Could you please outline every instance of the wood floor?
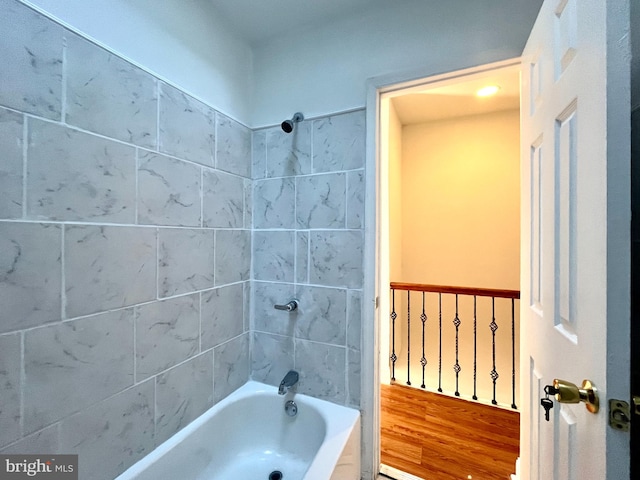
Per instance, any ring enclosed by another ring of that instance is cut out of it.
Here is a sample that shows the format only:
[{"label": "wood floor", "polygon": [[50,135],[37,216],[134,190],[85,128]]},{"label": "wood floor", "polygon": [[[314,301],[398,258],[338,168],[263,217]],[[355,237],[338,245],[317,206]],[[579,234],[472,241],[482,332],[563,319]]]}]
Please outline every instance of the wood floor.
[{"label": "wood floor", "polygon": [[515,463],[519,450],[519,413],[399,385],[381,385],[381,459],[382,463],[427,480],[508,480],[515,469]]}]

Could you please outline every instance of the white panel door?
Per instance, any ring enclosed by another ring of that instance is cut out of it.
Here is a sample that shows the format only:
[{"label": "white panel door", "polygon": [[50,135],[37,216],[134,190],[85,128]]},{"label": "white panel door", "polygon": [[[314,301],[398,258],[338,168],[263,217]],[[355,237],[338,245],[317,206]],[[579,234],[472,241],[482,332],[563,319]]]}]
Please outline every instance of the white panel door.
[{"label": "white panel door", "polygon": [[[629,97],[628,0],[545,0],[523,55],[521,116],[522,170],[522,210],[521,393],[521,466],[523,479],[621,480],[629,477],[628,435],[608,427],[608,398],[629,399],[629,227],[630,221],[629,176],[630,114]],[[579,384],[589,378],[599,390],[601,408],[598,414],[589,413],[583,404],[560,404],[555,402],[547,422],[540,404],[544,386],[552,383],[555,377]]]}]

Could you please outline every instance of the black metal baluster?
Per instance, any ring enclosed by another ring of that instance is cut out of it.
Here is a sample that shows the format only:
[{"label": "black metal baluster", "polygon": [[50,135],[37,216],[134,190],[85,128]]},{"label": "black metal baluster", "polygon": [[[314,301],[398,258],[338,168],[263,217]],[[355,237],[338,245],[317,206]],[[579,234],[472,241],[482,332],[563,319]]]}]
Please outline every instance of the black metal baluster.
[{"label": "black metal baluster", "polygon": [[438,392],[442,392],[441,384],[442,376],[442,297],[441,293],[438,293],[439,299],[439,381]]},{"label": "black metal baluster", "polygon": [[395,322],[397,315],[395,309],[395,288],[392,291],[392,310],[391,314],[392,326],[392,354],[390,357],[392,364],[392,373],[391,380],[395,382],[395,364],[397,357],[395,351]]},{"label": "black metal baluster", "polygon": [[511,407],[514,409],[517,409],[516,400],[516,392],[515,390],[516,386],[515,363],[515,299],[511,299],[511,323],[512,357],[512,403]]},{"label": "black metal baluster", "polygon": [[407,380],[406,384],[410,386],[411,385],[410,378],[410,347],[411,349],[410,334],[411,330],[410,329],[410,290],[407,290]]},{"label": "black metal baluster", "polygon": [[499,377],[499,375],[496,369],[496,354],[495,333],[498,328],[498,326],[495,320],[495,297],[492,297],[492,321],[489,326],[492,332],[492,346],[493,364],[493,368],[490,373],[493,383],[493,397],[492,404],[497,405],[496,394],[496,382]]},{"label": "black metal baluster", "polygon": [[456,306],[455,317],[453,321],[456,328],[455,345],[455,352],[456,362],[454,366],[454,370],[456,374],[456,386],[455,395],[460,397],[459,388],[459,373],[461,370],[459,363],[459,327],[461,323],[458,314],[458,294],[456,294]]},{"label": "black metal baluster", "polygon": [[427,363],[425,355],[425,329],[427,318],[425,311],[425,292],[422,292],[422,312],[421,316],[422,328],[422,356],[420,362],[422,366],[422,381],[421,388],[425,388],[425,370]]},{"label": "black metal baluster", "polygon": [[477,298],[474,294],[474,325],[473,329],[474,341],[474,353],[473,382],[473,388],[474,392],[472,397],[474,400],[478,400],[477,393],[477,310],[476,306]]}]

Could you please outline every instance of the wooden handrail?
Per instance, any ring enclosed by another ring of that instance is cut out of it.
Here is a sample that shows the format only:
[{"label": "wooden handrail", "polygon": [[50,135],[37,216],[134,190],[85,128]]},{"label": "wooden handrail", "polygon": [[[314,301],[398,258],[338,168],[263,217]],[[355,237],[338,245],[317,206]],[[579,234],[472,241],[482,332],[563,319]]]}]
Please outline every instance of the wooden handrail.
[{"label": "wooden handrail", "polygon": [[404,290],[428,292],[465,295],[503,298],[520,299],[520,290],[495,289],[466,287],[423,284],[396,282],[390,282],[390,288],[396,290]]}]

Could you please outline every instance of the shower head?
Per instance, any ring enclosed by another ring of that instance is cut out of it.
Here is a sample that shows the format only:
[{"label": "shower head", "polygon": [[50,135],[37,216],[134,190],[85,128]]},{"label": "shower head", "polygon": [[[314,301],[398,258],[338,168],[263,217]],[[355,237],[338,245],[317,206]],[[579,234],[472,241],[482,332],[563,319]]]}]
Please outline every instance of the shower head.
[{"label": "shower head", "polygon": [[295,124],[303,120],[304,120],[304,115],[302,113],[298,112],[293,115],[293,116],[291,120],[286,120],[281,123],[281,127],[284,132],[286,133],[290,133],[294,130]]}]

